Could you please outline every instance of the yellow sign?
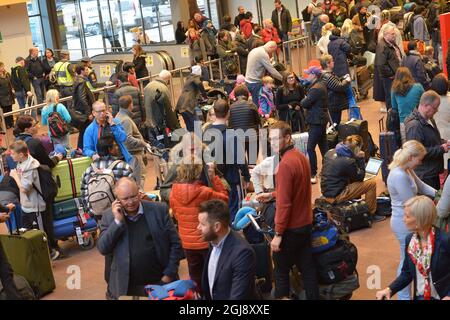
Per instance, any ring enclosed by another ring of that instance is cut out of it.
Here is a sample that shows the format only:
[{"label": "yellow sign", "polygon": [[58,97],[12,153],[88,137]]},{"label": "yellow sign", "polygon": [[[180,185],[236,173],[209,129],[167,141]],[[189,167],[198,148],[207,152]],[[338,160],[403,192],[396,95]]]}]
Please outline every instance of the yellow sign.
[{"label": "yellow sign", "polygon": [[146,58],[146,65],[152,67],[154,63],[153,62],[153,56],[151,55],[147,55]]},{"label": "yellow sign", "polygon": [[189,47],[181,47],[181,57],[185,58],[189,58]]},{"label": "yellow sign", "polygon": [[101,65],[100,68],[100,77],[102,78],[106,78],[104,77],[110,78],[112,74],[111,70],[111,66],[109,65]]}]

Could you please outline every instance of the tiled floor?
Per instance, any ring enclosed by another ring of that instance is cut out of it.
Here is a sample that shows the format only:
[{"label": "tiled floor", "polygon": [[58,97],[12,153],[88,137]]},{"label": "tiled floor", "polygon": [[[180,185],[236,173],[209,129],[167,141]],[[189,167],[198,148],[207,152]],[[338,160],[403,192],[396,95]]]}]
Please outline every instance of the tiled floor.
[{"label": "tiled floor", "polygon": [[[390,222],[386,221],[373,225],[373,228],[355,232],[351,234],[351,241],[358,247],[358,269],[361,287],[354,294],[353,299],[374,299],[377,283],[375,275],[379,272],[381,288],[388,285],[395,275],[399,259],[399,246],[390,229]],[[48,295],[43,299],[78,299],[85,300],[104,299],[106,286],[103,275],[104,269],[104,259],[95,248],[86,252],[72,242],[67,241],[60,244],[70,256],[66,259],[57,261],[53,263],[56,282],[57,286],[54,292]],[[381,115],[377,104],[371,100],[367,100],[360,103],[363,115],[369,122],[369,127],[374,139],[378,142],[378,120]],[[155,180],[151,164],[149,164],[145,190],[152,190],[155,183]],[[180,276],[183,278],[187,277],[187,269],[186,262],[182,261],[180,267]],[[384,185],[379,176],[377,180],[378,194],[385,189]],[[313,186],[313,198],[319,197],[320,193],[319,184]],[[80,287],[77,288],[73,270],[80,272]],[[0,229],[0,233],[6,233],[4,225]],[[71,140],[76,140],[74,135]]]}]

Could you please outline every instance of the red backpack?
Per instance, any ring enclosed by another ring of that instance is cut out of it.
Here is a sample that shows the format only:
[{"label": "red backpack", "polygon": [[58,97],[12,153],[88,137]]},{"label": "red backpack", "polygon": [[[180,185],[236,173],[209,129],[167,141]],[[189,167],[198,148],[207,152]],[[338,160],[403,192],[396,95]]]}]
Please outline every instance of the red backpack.
[{"label": "red backpack", "polygon": [[52,137],[60,138],[61,137],[65,136],[68,132],[67,124],[63,119],[61,115],[56,111],[57,107],[57,106],[53,105],[53,109],[51,113],[49,114],[48,119],[48,126]]}]

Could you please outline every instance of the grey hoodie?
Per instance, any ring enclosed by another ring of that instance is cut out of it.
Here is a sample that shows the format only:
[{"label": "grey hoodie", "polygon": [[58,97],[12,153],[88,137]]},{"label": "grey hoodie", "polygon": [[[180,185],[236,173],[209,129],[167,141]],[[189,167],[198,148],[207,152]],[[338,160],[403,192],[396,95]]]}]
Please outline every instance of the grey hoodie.
[{"label": "grey hoodie", "polygon": [[37,168],[40,166],[40,163],[30,155],[29,155],[27,160],[17,165],[17,171],[19,175],[21,187],[27,191],[25,192],[20,191],[20,200],[22,208],[22,211],[26,213],[41,212],[45,211],[46,207],[46,203],[38,193],[33,186],[33,183],[40,191],[41,189]]},{"label": "grey hoodie", "polygon": [[430,41],[430,37],[424,17],[421,15],[416,15],[413,19],[413,29],[414,39],[426,42]]}]

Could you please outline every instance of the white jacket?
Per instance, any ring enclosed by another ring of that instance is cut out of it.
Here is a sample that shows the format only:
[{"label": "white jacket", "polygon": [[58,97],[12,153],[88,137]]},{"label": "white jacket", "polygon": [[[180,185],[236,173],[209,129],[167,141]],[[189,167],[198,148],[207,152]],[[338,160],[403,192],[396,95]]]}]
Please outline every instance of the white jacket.
[{"label": "white jacket", "polygon": [[22,211],[26,213],[41,212],[45,211],[46,207],[46,203],[45,202],[35,189],[35,187],[41,189],[38,172],[37,168],[40,166],[40,163],[30,155],[29,155],[27,160],[17,165],[17,171],[20,181],[20,187],[26,190],[25,192],[20,191],[20,202],[22,207]]}]

